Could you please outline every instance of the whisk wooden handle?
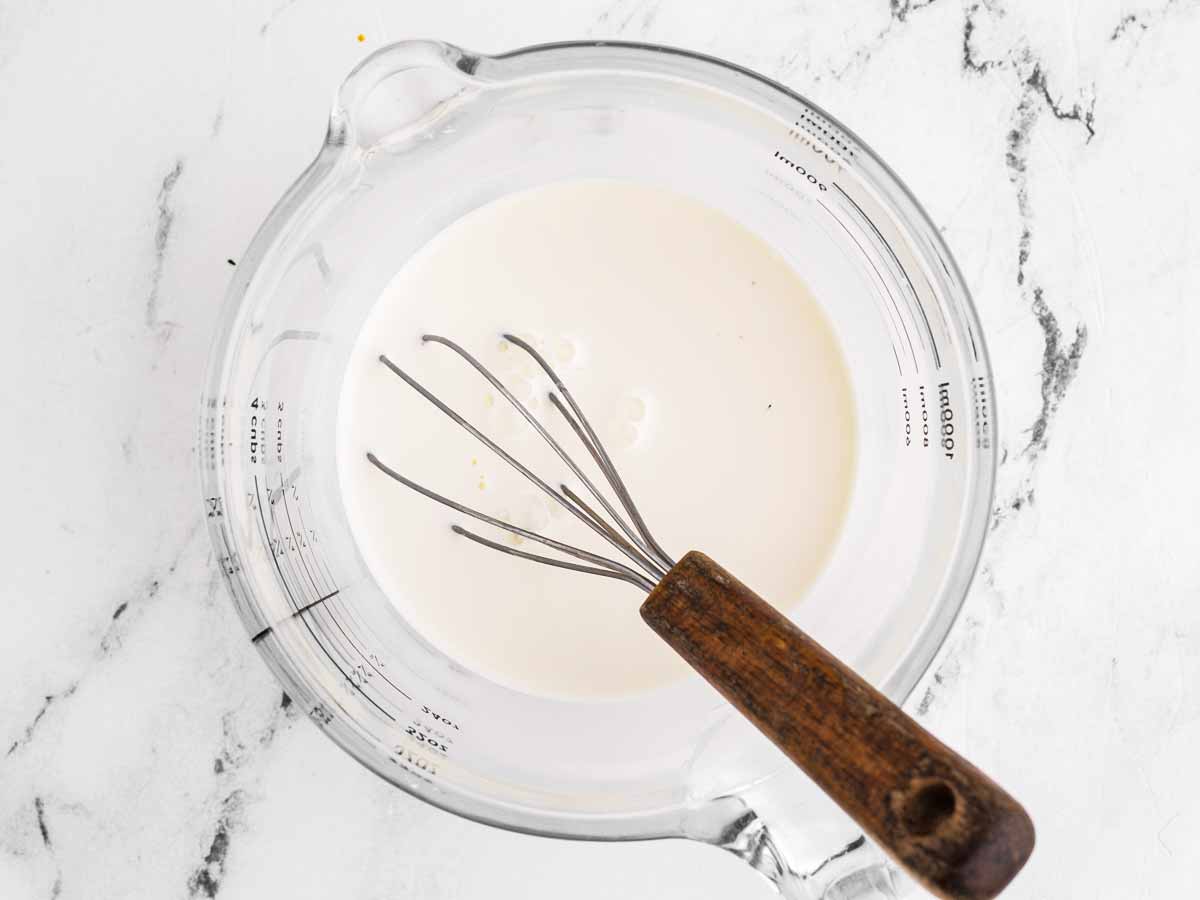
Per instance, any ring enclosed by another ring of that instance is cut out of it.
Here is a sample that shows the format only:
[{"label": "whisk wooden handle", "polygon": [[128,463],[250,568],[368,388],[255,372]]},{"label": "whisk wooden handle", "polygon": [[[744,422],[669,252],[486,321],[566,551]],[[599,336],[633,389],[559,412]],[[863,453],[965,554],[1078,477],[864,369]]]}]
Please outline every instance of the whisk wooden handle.
[{"label": "whisk wooden handle", "polygon": [[943,898],[993,898],[1010,882],[1033,852],[1034,827],[1023,807],[987,776],[940,741],[710,558],[693,550],[674,566],[647,597],[640,610],[644,620],[716,689],[814,780],[866,833],[926,887]]}]

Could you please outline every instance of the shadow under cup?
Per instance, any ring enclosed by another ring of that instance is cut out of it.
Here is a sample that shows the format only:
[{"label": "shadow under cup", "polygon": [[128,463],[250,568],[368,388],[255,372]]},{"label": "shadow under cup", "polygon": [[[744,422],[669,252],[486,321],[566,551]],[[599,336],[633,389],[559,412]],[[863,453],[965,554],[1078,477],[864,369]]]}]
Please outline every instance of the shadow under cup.
[{"label": "shadow under cup", "polygon": [[821,578],[793,613],[797,623],[899,702],[905,699],[944,639],[966,592],[986,531],[996,459],[992,386],[980,330],[962,279],[935,229],[892,173],[853,135],[803,99],[766,79],[717,60],[645,45],[553,45],[488,58],[430,41],[384,47],[361,64],[340,89],[321,154],[274,209],[239,266],[210,361],[200,420],[205,508],[216,551],[249,636],[300,709],[351,755],[398,787],[459,815],[518,831],[591,840],[693,837],[739,852],[792,896],[892,896],[895,875],[859,838],[861,832],[698,679],[628,700],[572,702],[522,695],[464,670],[417,634],[376,585],[357,551],[339,493],[335,454],[337,403],[346,362],[367,312],[403,263],[452,221],[506,194],[576,177],[628,179],[680,191],[724,212],[768,242],[806,280],[838,333],[854,384],[859,433],[859,469],[843,535]]}]

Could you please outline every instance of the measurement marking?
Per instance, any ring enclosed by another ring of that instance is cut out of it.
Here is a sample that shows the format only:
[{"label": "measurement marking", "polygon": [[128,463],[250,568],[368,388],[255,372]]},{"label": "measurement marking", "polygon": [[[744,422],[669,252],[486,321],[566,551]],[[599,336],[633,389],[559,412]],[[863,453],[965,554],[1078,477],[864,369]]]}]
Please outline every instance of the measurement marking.
[{"label": "measurement marking", "polygon": [[254,644],[260,641],[272,632],[273,628],[269,626],[256,634],[251,639],[251,643]]},{"label": "measurement marking", "polygon": [[[312,559],[317,572],[327,589],[333,589],[337,587],[336,582],[324,561],[316,552],[313,546],[316,542],[315,531],[313,529],[311,541],[305,539],[308,544],[309,554]],[[296,511],[297,519],[300,523],[302,536],[309,532],[303,513],[303,504],[299,504]]]},{"label": "measurement marking", "polygon": [[[286,486],[281,475],[281,485],[277,493],[269,491],[268,496],[270,500],[271,518],[280,541],[280,556],[287,560],[288,568],[294,575],[302,597],[306,594],[303,577],[299,573],[291,554],[283,543],[283,532],[279,525],[275,511],[277,502],[281,500],[288,522],[290,535],[295,539],[295,528],[292,522],[286,496]],[[314,596],[324,593],[317,586],[310,573],[308,573]],[[321,641],[313,627],[306,620],[305,624],[313,638],[321,645]],[[319,597],[318,600],[312,602],[297,610],[292,617],[294,617],[322,600]],[[307,566],[301,553],[301,565],[307,573]],[[341,648],[337,648],[341,655]],[[271,494],[275,494],[273,500]],[[276,559],[281,558],[277,555]]]},{"label": "measurement marking", "polygon": [[[919,375],[919,364],[906,326],[893,297],[879,271],[861,243],[832,210],[823,202],[817,198],[818,203],[846,233],[856,245],[876,275],[895,311],[895,318],[888,314],[894,325],[898,323],[908,344],[913,360],[914,367]],[[901,375],[903,374],[897,351],[893,344],[893,351]]]},{"label": "measurement marking", "polygon": [[230,545],[225,530],[224,526],[219,526],[218,531],[225,553],[224,557],[228,562],[228,568],[234,571],[227,571],[225,565],[222,565],[222,570],[226,577],[232,581],[233,577],[240,569],[240,562],[235,552]]},{"label": "measurement marking", "polygon": [[[296,573],[295,565],[283,547],[282,540],[282,531],[277,520],[275,510],[275,501],[271,499],[272,491],[268,490],[272,526],[276,535],[280,542],[280,554],[271,546],[271,531],[266,524],[257,474],[254,478],[259,511],[267,542],[267,546],[289,599],[297,612],[301,609],[301,600],[296,597],[295,588],[299,587],[301,599],[305,594],[303,582]],[[283,573],[281,558],[286,559],[291,578]]]},{"label": "measurement marking", "polygon": [[225,528],[223,526],[218,528],[218,533],[220,536],[225,553],[226,558],[232,562],[235,556],[234,552],[230,546],[225,532]]},{"label": "measurement marking", "polygon": [[291,536],[296,542],[297,553],[302,567],[312,585],[314,593],[321,593],[321,589],[317,585],[316,581],[308,567],[300,543],[301,537],[296,534],[295,526],[293,522],[287,500],[286,485],[281,474],[280,478],[281,482],[280,488],[284,511],[287,519]]},{"label": "measurement marking", "polygon": [[[322,586],[320,590],[333,590],[338,588],[337,584],[323,558],[319,556],[314,548],[316,541],[315,530],[311,532],[312,536],[311,541],[306,536],[309,532],[303,513],[303,504],[298,501],[296,512],[296,517],[300,524],[300,532],[298,552],[304,557],[304,547],[307,546],[313,569],[316,573],[313,580],[319,580]],[[293,487],[301,469],[297,468],[289,478],[289,485]]]},{"label": "measurement marking", "polygon": [[[942,332],[946,337],[948,343],[953,346],[955,339],[954,335],[951,331],[949,325],[944,307],[941,302],[936,302],[935,305],[942,328]],[[930,287],[931,292],[934,290],[933,283],[924,270],[921,270],[923,278]],[[946,267],[944,259],[938,254],[937,260],[942,269],[946,272]],[[947,278],[952,281],[954,280],[947,272]]]},{"label": "measurement marking", "polygon": [[[331,620],[359,656],[391,686],[406,699],[411,700],[411,696],[388,678],[384,672],[374,665],[369,656],[346,630],[342,628],[337,616],[330,611],[329,615]],[[312,557],[317,571],[323,581],[328,582],[329,588],[334,588],[336,583],[323,558],[315,553],[310,546],[310,553]],[[308,528],[304,519],[302,506],[298,506],[296,514],[302,530]],[[352,609],[348,606],[343,606],[348,626],[351,621],[356,621]]]},{"label": "measurement marking", "polygon": [[254,481],[258,510],[268,551],[276,568],[291,605],[298,607],[298,603],[295,599],[280,566],[277,558],[271,546],[270,530],[266,523],[260,489],[257,475],[254,475]]},{"label": "measurement marking", "polygon": [[[979,354],[976,345],[972,327],[969,320],[966,310],[962,304],[956,304],[955,309],[969,335],[973,355],[975,362],[979,362]],[[939,262],[944,273],[949,281],[962,283],[961,274],[956,278],[955,273],[952,273],[946,261],[939,256]],[[943,314],[943,322],[945,318]]]},{"label": "measurement marking", "polygon": [[935,338],[923,305],[920,301],[908,273],[900,262],[891,245],[884,237],[873,221],[862,209],[856,201],[835,182],[834,186],[837,190],[854,208],[870,227],[886,250],[907,284],[912,298],[924,322],[925,328],[929,338],[930,348],[934,356],[936,370],[940,369],[942,365]]},{"label": "measurement marking", "polygon": [[[279,488],[274,491],[269,492],[269,497],[274,496],[271,502],[271,518],[282,541],[282,531],[277,520],[275,510],[277,504],[281,504],[288,522],[290,534],[295,538],[295,528],[291,518],[290,509],[287,499],[286,484],[281,475],[281,483]],[[322,648],[333,662],[333,658],[320,638],[325,637],[343,658],[349,661],[349,654],[345,652],[322,626],[319,620],[315,621],[303,619],[304,624],[314,639]],[[291,554],[284,549],[281,542],[281,547],[283,558],[287,559],[289,569],[294,573],[298,583],[303,587],[303,577],[299,573]],[[339,667],[339,671],[353,683],[356,689],[378,709],[386,715],[390,716],[373,698],[368,695],[360,684],[346,676],[344,671]],[[315,583],[301,552],[301,566],[308,575],[313,587],[313,594],[320,594],[321,590],[316,587]],[[322,602],[322,597],[297,610],[291,617],[295,617],[306,610]],[[355,652],[361,657],[361,652],[351,644]]]},{"label": "measurement marking", "polygon": [[[365,655],[354,643],[350,636],[346,635],[347,640],[352,644],[362,657],[373,670],[398,693],[408,700],[412,701],[412,696],[398,686],[381,670],[373,663],[369,655]],[[341,630],[341,626],[333,616],[331,615],[335,625]]]},{"label": "measurement marking", "polygon": [[323,592],[314,588],[310,593],[285,542],[285,533],[278,519],[276,510],[278,498],[270,500],[272,492],[268,487],[268,493],[270,517],[278,543],[279,554],[274,554],[276,559],[285,562],[290,574],[291,586],[298,593],[297,608],[310,597],[316,597]]},{"label": "measurement marking", "polygon": [[[297,554],[300,559],[301,565],[313,586],[314,592],[320,592],[317,581],[307,563],[292,518],[287,496],[288,485],[281,475],[280,496],[291,534],[297,540]],[[391,686],[407,699],[412,700],[411,696],[397,686],[372,662],[370,658],[342,627],[336,616],[331,613],[329,616],[334,625],[362,660]],[[293,617],[338,594],[339,590],[335,589],[295,612]],[[293,474],[298,473],[298,468]]]},{"label": "measurement marking", "polygon": [[860,241],[831,209],[824,203],[818,199],[817,201],[833,218],[852,240],[858,248],[876,276],[895,312],[894,322],[898,323],[910,350],[915,370],[919,374],[920,369],[918,359],[904,318],[886,281]]},{"label": "measurement marking", "polygon": [[[413,697],[389,679],[387,675],[380,669],[375,664],[371,659],[369,654],[366,654],[342,627],[337,618],[333,613],[326,610],[331,620],[358,654],[381,678],[406,699],[411,701]],[[350,617],[347,609],[347,616]]]},{"label": "measurement marking", "polygon": [[[384,679],[392,688],[406,700],[412,700],[413,696],[392,680],[377,666],[371,660],[371,655],[364,652],[347,630],[342,628],[342,625],[335,614],[326,610],[332,623],[336,626],[337,630],[342,632],[342,635],[354,650],[366,664],[379,674],[379,677]],[[329,580],[330,587],[334,586],[334,577],[329,570],[329,566],[326,566],[323,559],[309,549],[317,566],[317,570],[322,576],[322,580]],[[356,622],[354,615],[354,611],[347,605],[343,605],[348,627],[350,622]],[[296,509],[296,517],[300,522],[300,527],[305,529],[306,525],[304,519],[304,510],[299,505]],[[335,587],[334,594],[339,593]],[[300,551],[302,555],[305,551]]]},{"label": "measurement marking", "polygon": [[334,658],[325,645],[317,636],[307,618],[300,619],[317,644],[329,659],[342,677],[384,716],[394,723],[397,719],[389,713],[364,690],[362,685],[350,677]]},{"label": "measurement marking", "polygon": [[289,618],[294,618],[322,603],[338,595],[340,592],[336,590],[307,604],[292,614]]},{"label": "measurement marking", "polygon": [[[322,590],[317,585],[317,581],[305,558],[300,541],[301,537],[297,534],[287,497],[288,486],[294,487],[294,480],[290,486],[281,475],[279,494],[292,537],[296,540],[296,551],[303,569],[313,587],[314,592],[318,593]],[[358,656],[378,675],[406,699],[411,700],[411,696],[397,686],[377,667],[363,650],[350,636],[342,626],[337,617],[329,612],[329,618]],[[293,618],[340,593],[336,588],[292,614]],[[299,469],[293,470],[293,476],[298,475]],[[298,518],[300,514],[299,508],[297,512]]]},{"label": "measurement marking", "polygon": [[[383,715],[393,722],[398,720],[380,706],[352,679],[345,672],[326,646],[316,635],[306,618],[299,619],[309,632],[314,641],[326,656],[340,675],[356,689],[369,702]],[[265,517],[262,512],[262,505],[260,487],[257,475],[254,475],[255,493],[259,503],[260,520],[263,526],[268,548],[270,551],[270,533],[266,525]],[[271,555],[286,593],[293,604],[296,602],[277,558],[272,550]],[[260,635],[256,635],[251,641],[258,639]],[[272,519],[274,522],[274,514],[272,510]]]},{"label": "measurement marking", "polygon": [[285,477],[281,475],[281,484],[280,488],[269,491],[268,496],[269,500],[274,503],[279,495],[287,488],[293,487],[298,480],[302,470],[302,466],[297,466]]},{"label": "measurement marking", "polygon": [[[317,566],[317,572],[329,588],[337,588],[337,581],[322,557],[310,546],[308,552]],[[307,524],[304,520],[304,509],[296,507],[296,518],[300,518],[300,529],[308,530]],[[315,545],[317,541],[317,533],[312,531],[312,541]]]},{"label": "measurement marking", "polygon": [[[370,654],[366,653],[356,640],[347,630],[343,628],[339,618],[331,609],[327,608],[326,612],[330,619],[349,644],[364,662],[372,668],[376,673],[398,693],[410,702],[413,697],[400,687],[388,677],[386,673],[373,662]],[[342,604],[340,610],[345,616],[347,627],[354,631],[350,624],[357,621],[353,613],[353,609],[347,604]]]}]

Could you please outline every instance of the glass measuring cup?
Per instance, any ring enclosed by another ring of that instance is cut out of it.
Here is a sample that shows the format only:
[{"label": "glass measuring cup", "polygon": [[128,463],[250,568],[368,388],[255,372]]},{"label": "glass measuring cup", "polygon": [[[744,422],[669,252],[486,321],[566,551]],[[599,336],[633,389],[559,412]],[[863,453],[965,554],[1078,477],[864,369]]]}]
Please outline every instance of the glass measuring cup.
[{"label": "glass measuring cup", "polygon": [[657,46],[610,44],[547,45],[489,58],[436,42],[409,42],[382,49],[363,62],[340,87],[322,151],[265,222],[237,269],[210,361],[200,421],[204,501],[214,545],[249,636],[298,706],[354,758],[404,790],[451,812],[508,829],[597,841],[681,837],[713,843],[743,857],[792,897],[890,897],[903,892],[902,876],[812,784],[697,679],[624,701],[571,702],[519,693],[465,670],[422,638],[378,589],[354,543],[341,498],[335,458],[337,400],[349,351],[372,303],[408,257],[461,215],[508,193],[574,177],[633,179],[683,191],[732,216],[772,245],[807,281],[837,330],[854,380],[860,446],[856,486],[841,540],[824,573],[792,615],[801,626],[899,702],[907,696],[951,626],[974,569],[988,520],[995,465],[992,387],[985,350],[966,288],[937,232],[899,182],[862,142],[811,104],[760,76],[719,61]]}]

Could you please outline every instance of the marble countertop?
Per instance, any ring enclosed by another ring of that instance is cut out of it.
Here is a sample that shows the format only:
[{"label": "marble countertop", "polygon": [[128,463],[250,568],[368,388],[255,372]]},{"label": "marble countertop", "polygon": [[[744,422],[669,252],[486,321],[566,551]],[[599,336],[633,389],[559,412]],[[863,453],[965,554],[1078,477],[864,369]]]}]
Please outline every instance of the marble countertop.
[{"label": "marble countertop", "polygon": [[785,82],[840,116],[898,170],[945,232],[977,300],[996,363],[1003,457],[993,532],[963,616],[918,694],[923,720],[1025,800],[1039,826],[1039,850],[1007,896],[1018,898],[1170,897],[1194,894],[1200,829],[1200,558],[1196,537],[1199,356],[1187,346],[1200,332],[1200,131],[1195,114],[1200,75],[1200,3],[1183,0],[1068,2],[973,0],[730,3],[641,0],[438,3],[288,0],[74,4],[53,0],[6,0],[0,10],[0,265],[9,320],[0,355],[5,570],[0,661],[0,898],[445,898],[770,897],[767,884],[731,856],[694,844],[591,845],[554,842],[490,830],[429,808],[373,778],[295,714],[245,637],[212,561],[195,482],[194,424],[203,362],[231,268],[260,220],[318,148],[331,91],[359,58],[387,41],[434,36],[485,52],[567,37],[619,38],[676,44],[731,59]]}]

